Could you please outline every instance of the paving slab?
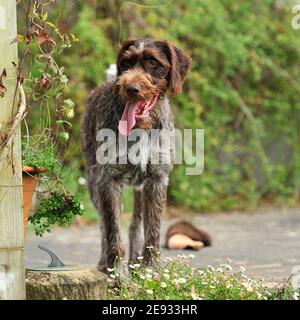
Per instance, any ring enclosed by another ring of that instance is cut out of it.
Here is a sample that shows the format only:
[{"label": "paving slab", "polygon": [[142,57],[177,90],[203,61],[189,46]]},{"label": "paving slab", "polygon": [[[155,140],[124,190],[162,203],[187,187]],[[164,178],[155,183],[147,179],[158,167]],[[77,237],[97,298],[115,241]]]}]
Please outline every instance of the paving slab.
[{"label": "paving slab", "polygon": [[[246,268],[247,274],[258,278],[264,278],[267,283],[280,283],[289,276],[293,267],[300,264],[300,208],[282,209],[261,209],[251,213],[241,213],[195,214],[187,215],[174,219],[164,219],[162,226],[162,257],[173,257],[179,254],[186,254],[193,253],[195,257],[194,262],[197,266],[205,268],[209,265],[214,265],[218,263],[229,263],[236,269],[242,266]],[[59,228],[41,238],[31,235],[27,237],[25,248],[25,262],[27,267],[38,265],[47,265],[49,260],[45,253],[38,249],[36,245],[40,244],[54,251],[66,264],[76,264],[88,266],[95,266],[98,262],[100,250],[100,230],[97,224],[81,227],[75,226],[65,229]],[[183,219],[189,221],[211,233],[213,240],[213,246],[196,251],[166,250],[163,246],[166,229],[173,223]],[[128,243],[126,228],[128,221],[123,224],[123,242]]]}]

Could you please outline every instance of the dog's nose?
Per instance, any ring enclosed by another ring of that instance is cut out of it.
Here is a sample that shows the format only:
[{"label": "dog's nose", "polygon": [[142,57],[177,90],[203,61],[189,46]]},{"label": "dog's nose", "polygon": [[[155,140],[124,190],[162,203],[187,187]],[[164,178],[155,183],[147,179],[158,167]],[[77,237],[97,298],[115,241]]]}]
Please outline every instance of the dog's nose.
[{"label": "dog's nose", "polygon": [[126,85],[126,89],[125,87],[127,93],[131,95],[138,94],[140,92],[141,88],[138,84],[130,84]]}]

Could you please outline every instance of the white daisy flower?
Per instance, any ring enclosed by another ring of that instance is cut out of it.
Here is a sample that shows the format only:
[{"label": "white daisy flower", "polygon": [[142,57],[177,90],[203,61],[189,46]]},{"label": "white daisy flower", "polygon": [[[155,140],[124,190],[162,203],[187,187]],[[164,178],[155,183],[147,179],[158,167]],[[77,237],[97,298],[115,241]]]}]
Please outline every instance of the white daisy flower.
[{"label": "white daisy flower", "polygon": [[243,266],[240,266],[240,270],[239,268],[240,272],[244,273],[246,270]]},{"label": "white daisy flower", "polygon": [[147,290],[146,289],[146,293],[149,293],[147,294],[151,295],[153,294],[153,290],[149,290],[151,289]]},{"label": "white daisy flower", "polygon": [[78,184],[82,186],[86,185],[86,179],[83,177],[79,177],[78,180]]},{"label": "white daisy flower", "polygon": [[228,270],[232,270],[232,267],[230,265],[226,264],[222,264],[219,266]]},{"label": "white daisy flower", "polygon": [[152,273],[154,271],[152,269],[148,268],[147,268],[144,270],[148,273]]},{"label": "white daisy flower", "polygon": [[207,269],[208,269],[213,272],[215,271],[214,267],[210,265],[208,265]]},{"label": "white daisy flower", "polygon": [[260,299],[261,299],[262,295],[261,293],[257,292],[256,291],[257,298]]},{"label": "white daisy flower", "polygon": [[294,300],[299,300],[299,293],[298,292],[294,292],[293,295]]},{"label": "white daisy flower", "polygon": [[246,283],[242,283],[242,284],[246,289],[248,292],[252,292],[253,290],[252,286],[250,285],[252,284]]}]

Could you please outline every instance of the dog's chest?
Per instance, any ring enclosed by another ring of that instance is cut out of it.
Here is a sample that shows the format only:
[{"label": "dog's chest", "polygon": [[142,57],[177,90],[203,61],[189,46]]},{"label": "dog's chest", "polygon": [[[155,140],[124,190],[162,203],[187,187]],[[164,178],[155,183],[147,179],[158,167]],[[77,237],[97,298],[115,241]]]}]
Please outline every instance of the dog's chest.
[{"label": "dog's chest", "polygon": [[151,138],[150,134],[143,130],[139,130],[138,136],[130,137],[128,139],[122,137],[118,141],[118,147],[117,162],[121,164],[126,163],[133,165],[136,169],[137,172],[146,172],[147,166],[151,161],[151,156],[153,157],[155,150],[153,147],[153,142]]},{"label": "dog's chest", "polygon": [[[167,176],[172,164],[166,163],[162,155],[165,153],[169,154],[168,159],[171,160],[171,156],[169,148],[163,149],[159,139],[151,137],[147,131],[143,131],[139,136],[138,141],[128,141],[123,144],[122,141],[117,140],[116,153],[112,152],[112,158],[106,158],[107,163],[99,166],[100,172],[100,179],[105,178],[115,179],[127,185],[138,186],[142,185],[146,179],[153,178],[153,175],[158,176]],[[107,148],[111,150],[114,146],[112,145]]]}]

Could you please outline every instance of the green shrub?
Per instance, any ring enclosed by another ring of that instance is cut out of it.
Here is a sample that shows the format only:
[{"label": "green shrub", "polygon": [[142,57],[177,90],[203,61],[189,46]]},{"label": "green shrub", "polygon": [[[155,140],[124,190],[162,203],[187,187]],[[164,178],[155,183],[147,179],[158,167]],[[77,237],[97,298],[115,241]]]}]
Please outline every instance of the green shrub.
[{"label": "green shrub", "polygon": [[278,7],[274,1],[194,0],[189,1],[179,0],[175,2],[143,1],[141,5],[118,0],[110,2],[109,6],[100,2],[91,10],[88,4],[74,5],[64,12],[66,17],[77,17],[67,20],[67,27],[80,41],[62,57],[71,76],[69,86],[70,94],[77,105],[71,140],[64,154],[67,163],[74,158],[80,166],[83,162],[79,146],[80,117],[84,109],[86,97],[91,89],[105,79],[105,69],[115,61],[119,38],[136,37],[152,37],[169,40],[192,56],[193,62],[181,95],[172,101],[178,128],[205,128],[205,166],[203,175],[186,177],[183,166],[176,166],[171,176],[169,194],[170,199],[180,205],[203,211],[240,209],[255,206],[264,199],[280,203],[292,203],[299,198],[300,187],[299,108],[299,73],[300,49],[298,45],[299,31],[291,29],[291,5],[287,2],[285,6]]},{"label": "green shrub", "polygon": [[[201,176],[185,176],[183,166],[177,166],[171,176],[170,197],[178,203],[199,210],[223,210],[238,209],[257,205],[261,199],[282,200],[297,199],[299,192],[299,119],[300,115],[298,66],[300,57],[300,49],[297,43],[299,33],[291,28],[290,6],[276,7],[273,1],[235,1],[231,0],[215,1],[206,0],[178,1],[172,6],[166,3],[154,8],[133,7],[129,8],[145,22],[145,29],[130,31],[123,24],[124,36],[151,36],[170,40],[188,52],[193,57],[193,63],[181,96],[173,100],[177,126],[181,128],[205,128],[205,169]],[[158,3],[150,0],[147,4]]]}]

